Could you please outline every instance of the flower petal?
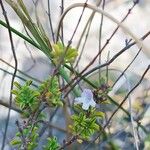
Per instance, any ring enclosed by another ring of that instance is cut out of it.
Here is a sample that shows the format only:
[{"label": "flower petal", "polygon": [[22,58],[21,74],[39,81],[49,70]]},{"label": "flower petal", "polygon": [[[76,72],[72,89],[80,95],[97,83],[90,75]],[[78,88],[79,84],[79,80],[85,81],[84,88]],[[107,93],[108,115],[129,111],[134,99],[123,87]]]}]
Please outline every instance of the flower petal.
[{"label": "flower petal", "polygon": [[93,99],[90,101],[90,105],[93,107],[97,106],[96,105],[96,103]]},{"label": "flower petal", "polygon": [[74,103],[77,104],[83,103],[83,99],[81,97],[77,97],[76,99],[75,97]]},{"label": "flower petal", "polygon": [[83,103],[82,107],[84,110],[88,110],[90,106],[89,104],[85,103]]},{"label": "flower petal", "polygon": [[81,97],[84,97],[88,99],[93,99],[93,94],[91,90],[89,89],[84,89],[81,95]]},{"label": "flower petal", "polygon": [[93,98],[93,94],[91,90],[89,89],[84,89],[81,95],[81,97],[79,97],[75,98],[75,102],[73,103],[78,104],[82,104],[82,108],[85,110],[88,110],[90,106],[95,107],[96,104]]}]

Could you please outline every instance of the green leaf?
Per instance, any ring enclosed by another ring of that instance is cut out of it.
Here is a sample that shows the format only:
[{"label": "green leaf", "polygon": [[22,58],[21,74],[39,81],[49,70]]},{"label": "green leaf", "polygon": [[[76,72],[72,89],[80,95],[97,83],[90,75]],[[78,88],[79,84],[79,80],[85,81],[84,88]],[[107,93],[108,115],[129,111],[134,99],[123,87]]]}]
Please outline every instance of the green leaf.
[{"label": "green leaf", "polygon": [[17,96],[18,95],[18,91],[16,90],[11,90],[11,93]]},{"label": "green leaf", "polygon": [[21,85],[17,82],[14,82],[13,85],[17,87],[19,89],[21,89]]},{"label": "green leaf", "polygon": [[21,140],[19,139],[14,139],[9,143],[14,146],[17,145],[21,144]]},{"label": "green leaf", "polygon": [[44,150],[58,150],[58,149],[60,146],[57,141],[57,138],[56,137],[50,138],[51,137],[47,138],[47,144],[48,145],[44,146]]},{"label": "green leaf", "polygon": [[93,115],[96,117],[104,118],[105,114],[103,112],[99,111],[98,112],[96,111]]},{"label": "green leaf", "polygon": [[28,11],[25,6],[22,0],[17,0],[18,3],[22,10],[26,16],[30,21],[32,20],[28,12]]}]

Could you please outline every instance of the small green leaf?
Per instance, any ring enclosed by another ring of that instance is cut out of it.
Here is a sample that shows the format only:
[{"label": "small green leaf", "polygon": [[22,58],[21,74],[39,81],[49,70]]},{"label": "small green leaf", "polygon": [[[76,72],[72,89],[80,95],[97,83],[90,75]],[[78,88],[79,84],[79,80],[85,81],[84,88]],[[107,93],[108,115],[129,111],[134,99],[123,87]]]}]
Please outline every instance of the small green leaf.
[{"label": "small green leaf", "polygon": [[14,139],[9,143],[14,146],[17,145],[21,144],[21,140],[19,139]]},{"label": "small green leaf", "polygon": [[47,138],[47,144],[48,145],[44,146],[44,150],[58,150],[58,149],[60,146],[57,141],[57,138],[56,137],[50,138],[51,137]]},{"label": "small green leaf", "polygon": [[19,89],[21,89],[21,85],[17,82],[14,82],[13,85],[17,87]]},{"label": "small green leaf", "polygon": [[18,95],[18,91],[16,90],[11,90],[11,93],[15,95]]},{"label": "small green leaf", "polygon": [[96,117],[104,118],[105,114],[103,112],[99,111],[97,113],[97,110],[94,114],[95,118]]}]

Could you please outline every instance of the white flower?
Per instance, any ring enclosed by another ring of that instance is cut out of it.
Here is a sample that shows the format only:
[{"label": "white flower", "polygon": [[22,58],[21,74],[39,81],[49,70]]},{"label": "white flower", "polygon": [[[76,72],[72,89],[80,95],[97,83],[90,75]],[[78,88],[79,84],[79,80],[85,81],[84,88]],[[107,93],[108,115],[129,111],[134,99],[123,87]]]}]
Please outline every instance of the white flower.
[{"label": "white flower", "polygon": [[93,98],[93,94],[91,90],[89,89],[84,89],[81,95],[81,97],[75,98],[75,104],[82,104],[82,108],[85,110],[88,110],[90,106],[95,107],[96,104]]}]

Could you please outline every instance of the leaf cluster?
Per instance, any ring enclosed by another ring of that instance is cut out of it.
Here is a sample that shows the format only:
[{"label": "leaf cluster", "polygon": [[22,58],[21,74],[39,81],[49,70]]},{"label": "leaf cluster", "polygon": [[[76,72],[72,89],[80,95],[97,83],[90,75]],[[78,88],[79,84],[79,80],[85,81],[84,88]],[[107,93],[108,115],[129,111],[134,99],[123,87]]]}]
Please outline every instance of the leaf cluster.
[{"label": "leaf cluster", "polygon": [[61,93],[59,89],[59,85],[57,77],[51,78],[50,76],[49,79],[45,80],[37,89],[34,89],[31,87],[32,81],[25,81],[27,82],[23,85],[21,85],[17,82],[14,82],[14,85],[16,88],[12,90],[12,92],[15,96],[15,105],[21,109],[22,111],[23,109],[23,117],[28,117],[30,114],[31,113],[38,110],[41,102],[46,102],[50,108],[51,107],[62,106],[63,104],[61,100]]},{"label": "leaf cluster", "polygon": [[57,150],[60,146],[57,141],[57,138],[55,137],[51,138],[47,138],[47,144],[48,145],[44,146],[44,150]]},{"label": "leaf cluster", "polygon": [[81,108],[80,107],[82,106],[76,105],[76,110],[80,110],[80,113],[74,113],[76,114],[72,115],[73,125],[70,125],[71,131],[72,129],[73,134],[78,135],[79,135],[80,138],[87,140],[97,131],[99,131],[101,126],[97,123],[97,119],[100,118],[101,118],[105,115],[104,114],[103,112],[98,112],[93,108],[90,109],[89,112],[85,111]]},{"label": "leaf cluster", "polygon": [[[31,114],[32,116],[32,120],[28,120],[27,124],[25,124],[21,127],[22,126],[18,127],[20,131],[16,134],[16,138],[11,141],[11,144],[19,149],[21,149],[34,150],[38,145],[37,141],[38,139],[38,135],[37,133],[39,129],[38,125],[34,125],[37,120],[37,119],[44,118],[44,116],[43,112],[39,109],[42,104],[41,104],[45,99],[48,106],[53,107],[59,106],[63,104],[60,99],[61,97],[61,93],[59,89],[59,85],[57,77],[50,77],[46,80],[36,89],[31,88],[32,82],[33,81],[26,81],[24,85],[20,85],[18,82],[14,82],[16,89],[13,89],[12,92],[15,96],[15,103],[24,113],[23,115],[28,118]],[[58,144],[55,138],[50,139],[49,137],[48,140],[47,145],[43,148],[46,150],[53,150],[57,149],[59,145]],[[36,117],[33,116],[35,115]]]},{"label": "leaf cluster", "polygon": [[77,57],[78,53],[76,49],[72,48],[71,46],[67,47],[62,44],[63,43],[58,42],[52,46],[53,49],[51,53],[53,62],[56,64],[56,65],[60,63],[60,59],[61,61],[63,58],[63,62],[66,63],[72,63],[74,62],[76,57]]},{"label": "leaf cluster", "polygon": [[58,106],[62,106],[63,104],[61,100],[61,93],[59,87],[59,85],[57,77],[52,77],[54,78],[49,77],[49,79],[45,80],[39,87],[39,91],[41,94],[45,92],[45,96],[46,102],[47,102],[49,106],[54,106],[52,107]]},{"label": "leaf cluster", "polygon": [[36,90],[35,90],[30,87],[32,83],[32,81],[25,81],[27,82],[23,85],[21,85],[17,82],[14,82],[14,84],[16,88],[17,89],[13,89],[12,92],[15,96],[15,102],[16,106],[17,106],[22,110],[30,110],[34,111],[37,107],[39,103],[38,96],[39,98],[40,93]]},{"label": "leaf cluster", "polygon": [[37,140],[39,136],[37,133],[38,127],[34,127],[32,130],[32,126],[29,126],[25,128],[21,131],[23,132],[17,132],[16,134],[16,138],[15,138],[11,141],[11,145],[16,146],[18,150],[20,150],[24,148],[24,149],[26,148],[28,150],[34,150],[38,145]]}]

